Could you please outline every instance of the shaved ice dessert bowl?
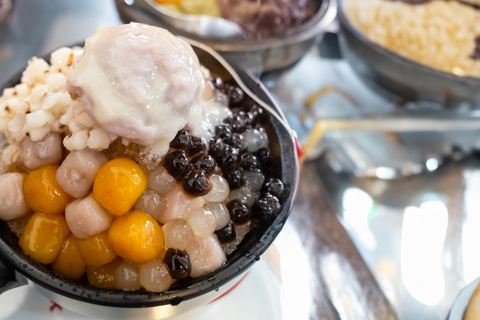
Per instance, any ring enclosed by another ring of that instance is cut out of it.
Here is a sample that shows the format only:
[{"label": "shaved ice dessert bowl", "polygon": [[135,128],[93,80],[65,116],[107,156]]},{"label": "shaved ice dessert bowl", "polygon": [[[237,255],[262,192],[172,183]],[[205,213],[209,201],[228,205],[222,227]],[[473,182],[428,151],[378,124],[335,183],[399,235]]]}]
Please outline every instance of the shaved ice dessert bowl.
[{"label": "shaved ice dessert bowl", "polygon": [[[85,190],[75,184],[68,186],[73,176],[65,170],[69,178],[59,184],[67,191],[65,215],[69,230],[64,238],[60,251],[66,251],[66,239],[73,237],[83,240],[104,233],[104,242],[125,241],[127,227],[117,227],[116,238],[112,229],[129,219],[153,219],[164,232],[183,219],[182,229],[190,229],[195,239],[202,238],[216,244],[206,249],[225,256],[208,270],[194,271],[196,260],[191,248],[173,248],[168,245],[168,236],[164,236],[161,252],[153,261],[142,261],[142,253],[121,252],[130,244],[117,244],[115,252],[117,258],[89,262],[93,254],[89,246],[80,257],[87,263],[87,277],[83,274],[77,279],[65,277],[54,265],[62,265],[58,253],[53,263],[33,257],[22,241],[26,242],[21,223],[0,221],[0,257],[9,270],[2,274],[6,284],[3,290],[17,284],[29,283],[60,305],[81,313],[97,316],[169,318],[210,302],[236,284],[273,241],[285,222],[291,209],[298,175],[298,163],[292,135],[282,119],[278,108],[258,80],[238,70],[238,73],[207,47],[191,42],[194,52],[207,72],[202,70],[206,85],[212,89],[201,98],[225,104],[226,116],[210,128],[210,140],[197,136],[203,133],[188,126],[178,131],[163,155],[158,157],[139,144],[131,143],[132,139],[115,137],[101,127],[100,120],[92,121],[77,111],[78,118],[57,126],[58,132],[51,131],[38,141],[62,139],[61,159],[48,160],[49,164],[34,168],[37,164],[4,160],[15,157],[18,152],[24,155],[35,150],[34,137],[28,135],[18,151],[6,148],[2,154],[7,170],[25,175],[23,192],[28,193],[25,182],[32,173],[60,161],[56,174],[57,179],[66,163],[76,166],[108,143],[99,156],[86,162],[96,164],[99,168],[93,179],[100,179],[102,170],[120,161],[143,171],[147,180],[134,201],[135,211],[127,209],[128,214],[112,215],[122,199],[135,193],[130,185],[128,193],[120,197],[101,200],[107,191],[95,187],[96,182]],[[123,281],[123,290],[118,289],[118,283],[98,283],[90,281],[90,274],[99,275],[98,279],[109,274],[107,269],[123,267],[123,273],[136,272],[138,279],[141,266],[158,263],[151,270],[162,270],[170,279],[169,286],[160,288],[136,283],[131,287]],[[165,210],[157,216],[147,200],[167,197],[167,208],[175,197],[171,195],[173,188],[192,201],[196,213],[165,220]],[[101,223],[92,225],[92,229],[86,231],[83,224],[69,217],[84,216],[84,212],[100,206],[104,219],[109,229],[100,228]],[[170,185],[155,185],[151,176],[171,179],[177,172],[179,159],[188,164],[190,172],[179,174]],[[203,234],[205,223],[198,228],[198,221],[205,221],[215,216],[215,229]],[[3,88],[11,88],[22,83],[20,74],[7,81]],[[227,150],[234,150],[232,155],[218,154],[220,142]],[[228,211],[229,218],[219,218],[218,207]],[[75,134],[87,130],[86,139],[75,138]],[[277,197],[274,210],[264,207]],[[279,191],[278,180],[281,184],[282,195],[271,196]],[[199,184],[198,175],[204,186],[210,184],[208,191]],[[211,189],[219,190],[220,185],[223,192],[210,193]],[[70,93],[70,98],[78,99],[77,93]],[[213,169],[208,166],[211,157],[214,161]],[[232,230],[242,234],[232,238]],[[190,262],[183,264],[185,252]],[[212,107],[215,115],[224,114]],[[70,132],[61,132],[63,124]],[[228,169],[232,158],[235,165]],[[251,121],[242,127],[241,121]],[[190,141],[187,151],[184,141]],[[57,97],[66,92],[59,90]],[[48,98],[41,102],[48,105]],[[203,143],[192,143],[202,139]],[[266,150],[269,156],[264,160]]]}]

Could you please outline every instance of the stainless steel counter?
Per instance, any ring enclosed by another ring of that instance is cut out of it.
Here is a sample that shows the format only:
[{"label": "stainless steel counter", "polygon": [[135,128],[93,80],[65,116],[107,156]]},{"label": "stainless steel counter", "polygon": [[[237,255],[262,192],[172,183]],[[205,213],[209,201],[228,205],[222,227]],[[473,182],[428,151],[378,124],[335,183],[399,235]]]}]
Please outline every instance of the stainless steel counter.
[{"label": "stainless steel counter", "polygon": [[356,178],[351,175],[334,173],[324,161],[317,164],[323,182],[339,218],[353,240],[386,296],[401,319],[418,319],[435,320],[445,319],[456,297],[465,286],[480,275],[480,259],[478,255],[480,207],[480,160],[472,156],[458,163],[450,163],[433,172],[395,181],[387,181],[365,178]]},{"label": "stainless steel counter", "polygon": [[[478,146],[480,131],[476,129],[468,132],[410,132],[403,134],[376,132],[332,132],[325,136],[318,150],[323,150],[322,156],[306,163],[306,170],[315,170],[317,179],[303,177],[302,188],[307,178],[311,181],[307,190],[315,189],[315,181],[322,185],[335,213],[345,228],[399,319],[441,320],[446,318],[459,292],[469,283],[480,276],[480,259],[476,250],[480,239],[480,161],[472,155],[460,161],[466,151]],[[377,95],[363,84],[345,61],[322,58],[322,52],[313,50],[293,69],[286,73],[264,79],[284,109],[294,128],[303,138],[315,119],[394,113],[402,115],[429,112],[434,116],[441,114],[462,114],[472,118],[477,116],[476,111],[470,111],[468,107],[452,111],[435,104],[429,111],[419,104],[400,109],[391,102]],[[318,99],[313,108],[305,107],[306,97],[323,88],[328,88],[325,95]],[[423,173],[393,180],[396,169],[403,174],[407,168],[409,173],[423,171]],[[354,254],[347,254],[348,262],[358,271],[363,266],[355,261]],[[370,319],[372,317],[350,316],[346,312],[340,319]],[[330,301],[341,301],[344,296],[356,297],[351,291],[347,296],[340,293]],[[320,199],[315,197],[302,199],[300,194],[299,205]],[[325,229],[326,237],[334,237],[339,230]],[[374,288],[365,280],[362,289],[367,293]],[[317,268],[327,277],[321,263]],[[343,307],[350,309],[351,299]],[[321,242],[326,246],[332,245],[327,241]],[[341,246],[336,252],[347,250]],[[381,320],[386,316],[374,317]],[[456,147],[459,153],[452,152]]]}]

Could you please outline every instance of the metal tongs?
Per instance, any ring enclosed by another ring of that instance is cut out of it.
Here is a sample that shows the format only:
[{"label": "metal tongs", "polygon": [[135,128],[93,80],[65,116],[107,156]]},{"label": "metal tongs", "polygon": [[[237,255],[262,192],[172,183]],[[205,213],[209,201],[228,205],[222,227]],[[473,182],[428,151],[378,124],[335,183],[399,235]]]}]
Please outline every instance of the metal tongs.
[{"label": "metal tongs", "polygon": [[396,115],[372,116],[350,118],[330,119],[318,120],[310,133],[304,146],[304,154],[300,159],[300,164],[309,157],[309,153],[319,144],[327,132],[332,131],[366,131],[389,132],[434,132],[459,131],[480,130],[480,118],[454,115],[428,115],[394,114]]}]

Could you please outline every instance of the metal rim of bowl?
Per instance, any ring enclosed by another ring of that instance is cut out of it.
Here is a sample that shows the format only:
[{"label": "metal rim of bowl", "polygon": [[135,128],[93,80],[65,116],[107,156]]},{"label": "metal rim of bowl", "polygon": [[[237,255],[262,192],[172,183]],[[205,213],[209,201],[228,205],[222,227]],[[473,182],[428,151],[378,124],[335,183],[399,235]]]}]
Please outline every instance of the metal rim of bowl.
[{"label": "metal rim of bowl", "polygon": [[480,282],[480,278],[477,278],[471,282],[460,291],[454,302],[447,318],[447,320],[460,320],[464,319],[464,315],[468,306],[470,299]]},{"label": "metal rim of bowl", "polygon": [[367,38],[367,36],[360,30],[354,26],[352,24],[343,9],[343,2],[346,0],[338,0],[337,16],[341,26],[346,28],[361,41],[369,45],[391,59],[403,64],[411,64],[416,68],[425,72],[433,74],[435,76],[446,78],[456,81],[463,81],[468,82],[472,81],[476,82],[480,82],[480,77],[470,76],[461,76],[448,72],[433,68],[401,55]]},{"label": "metal rim of bowl", "polygon": [[[209,274],[195,279],[185,287],[174,287],[162,293],[155,293],[142,290],[137,291],[109,290],[96,288],[82,282],[78,282],[67,279],[53,273],[46,267],[16,248],[12,248],[8,243],[8,238],[15,238],[13,243],[18,243],[18,238],[10,231],[0,234],[0,260],[6,264],[10,269],[18,272],[36,284],[46,289],[69,298],[93,304],[114,307],[129,308],[152,307],[164,305],[177,305],[183,301],[188,300],[217,289],[244,272],[267,250],[282,228],[291,211],[298,182],[299,167],[293,137],[288,133],[290,145],[282,147],[279,161],[283,164],[285,154],[292,154],[294,165],[288,172],[282,172],[282,178],[290,177],[288,184],[290,193],[284,202],[282,209],[273,222],[268,226],[255,244],[246,248],[240,244],[237,252],[233,253],[233,260],[228,259],[225,265]],[[263,100],[268,99],[268,104],[273,107],[284,120],[284,116],[268,91],[257,78],[240,70],[236,70],[249,88]],[[279,130],[286,130],[272,115],[269,122],[274,128],[279,140],[283,133]],[[19,82],[22,72],[19,72],[4,83],[1,88],[11,87]],[[42,56],[48,62],[51,52]],[[1,221],[2,229],[8,228],[6,222]]]}]

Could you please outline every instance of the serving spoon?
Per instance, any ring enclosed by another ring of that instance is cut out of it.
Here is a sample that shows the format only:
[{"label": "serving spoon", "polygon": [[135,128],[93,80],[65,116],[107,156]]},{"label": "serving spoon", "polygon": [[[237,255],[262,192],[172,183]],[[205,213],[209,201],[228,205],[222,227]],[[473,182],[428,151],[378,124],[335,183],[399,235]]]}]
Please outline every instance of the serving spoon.
[{"label": "serving spoon", "polygon": [[240,26],[235,23],[220,17],[215,17],[204,15],[183,14],[170,10],[159,4],[153,0],[130,0],[131,4],[135,3],[152,13],[160,19],[175,28],[182,31],[200,36],[206,37],[221,38],[219,39],[246,38]]}]

